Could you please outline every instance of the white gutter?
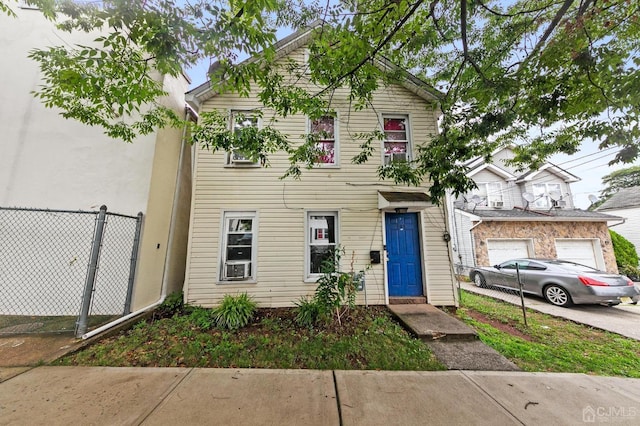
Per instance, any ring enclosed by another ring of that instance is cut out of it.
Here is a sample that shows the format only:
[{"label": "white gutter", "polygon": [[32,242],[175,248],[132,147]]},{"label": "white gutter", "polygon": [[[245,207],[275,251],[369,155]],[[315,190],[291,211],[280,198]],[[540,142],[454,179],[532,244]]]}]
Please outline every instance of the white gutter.
[{"label": "white gutter", "polygon": [[623,218],[621,222],[613,224],[614,225],[608,225],[608,228],[612,228],[612,227],[624,224],[626,222],[627,218]]},{"label": "white gutter", "polygon": [[480,219],[479,222],[472,226],[469,230],[470,231],[471,231],[476,227],[483,223],[483,219]]},{"label": "white gutter", "polygon": [[[163,303],[167,296],[168,278],[169,261],[172,250],[173,242],[175,234],[175,223],[177,216],[177,211],[176,206],[178,202],[180,194],[180,179],[183,167],[183,161],[186,139],[187,125],[183,130],[176,181],[176,188],[174,192],[173,202],[170,222],[171,224],[169,231],[167,246],[167,252],[165,258],[160,298],[155,302],[145,307],[117,319],[93,330],[82,335],[82,339],[84,340],[99,334],[130,319],[154,308]],[[188,118],[189,112],[185,107],[185,118]]]}]

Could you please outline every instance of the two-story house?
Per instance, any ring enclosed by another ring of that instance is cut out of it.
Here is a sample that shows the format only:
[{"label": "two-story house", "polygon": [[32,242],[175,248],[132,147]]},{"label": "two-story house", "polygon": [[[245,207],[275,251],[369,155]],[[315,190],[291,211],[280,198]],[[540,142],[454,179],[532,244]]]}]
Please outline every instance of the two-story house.
[{"label": "two-story house", "polygon": [[[410,159],[417,146],[428,142],[437,131],[437,92],[413,76],[406,74],[395,83],[379,85],[368,108],[353,110],[346,88],[338,88],[332,96],[333,114],[314,119],[298,114],[279,119],[273,126],[299,144],[308,133],[319,133],[318,148],[322,152],[315,167],[304,171],[300,180],[280,179],[289,165],[287,154],[281,153],[270,156],[270,167],[266,168],[237,152],[212,152],[202,149],[196,149],[189,244],[184,294],[187,303],[213,307],[227,294],[248,293],[263,307],[293,306],[300,298],[314,293],[323,262],[337,246],[344,249],[341,267],[343,271],[365,272],[364,288],[357,297],[357,303],[386,304],[395,297],[417,296],[435,305],[456,305],[456,294],[447,241],[443,237],[447,231],[445,208],[432,203],[428,195],[429,181],[415,188],[378,180],[376,169],[385,162]],[[230,129],[261,125],[275,113],[262,104],[255,93],[245,98],[233,93],[219,93],[207,83],[187,93],[187,101],[199,112],[218,110],[227,116]],[[291,60],[304,66],[307,53],[305,46],[315,34],[313,25],[279,41],[276,48],[285,83],[314,90],[308,76],[287,73]],[[378,129],[386,135],[376,148],[374,158],[364,165],[353,165],[351,160],[360,150],[360,142],[354,135]],[[262,110],[262,119],[254,113]]]},{"label": "two-story house", "polygon": [[546,163],[538,169],[522,173],[506,162],[515,156],[510,148],[504,148],[493,153],[493,161],[489,163],[482,158],[472,159],[465,164],[469,169],[468,175],[478,185],[476,189],[460,196],[453,201],[452,217],[454,261],[459,272],[463,272],[474,266],[494,265],[506,260],[521,257],[562,258],[611,272],[618,272],[607,226],[609,222],[620,221],[618,217],[575,208],[571,191],[571,183],[579,181],[578,177],[551,163]]}]

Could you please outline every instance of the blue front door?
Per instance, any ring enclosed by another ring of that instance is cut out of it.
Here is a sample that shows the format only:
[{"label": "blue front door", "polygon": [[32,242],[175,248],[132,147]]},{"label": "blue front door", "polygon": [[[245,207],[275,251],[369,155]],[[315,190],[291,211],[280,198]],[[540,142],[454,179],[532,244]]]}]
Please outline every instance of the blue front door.
[{"label": "blue front door", "polygon": [[389,296],[423,296],[422,275],[420,249],[420,237],[418,217],[417,213],[386,213],[385,218],[386,231],[387,269],[389,292]]}]

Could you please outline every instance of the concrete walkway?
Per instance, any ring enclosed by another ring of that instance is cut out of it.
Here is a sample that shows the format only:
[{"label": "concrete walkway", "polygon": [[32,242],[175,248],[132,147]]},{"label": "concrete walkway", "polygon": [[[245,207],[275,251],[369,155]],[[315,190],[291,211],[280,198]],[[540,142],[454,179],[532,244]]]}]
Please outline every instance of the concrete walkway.
[{"label": "concrete walkway", "polygon": [[461,321],[431,305],[425,304],[407,304],[405,305],[388,305],[389,309],[407,329],[429,346],[436,358],[450,370],[514,371],[520,370],[517,366],[502,355],[479,340],[478,334],[472,329]]},{"label": "concrete walkway", "polygon": [[155,368],[62,367],[37,367],[0,383],[0,425],[67,425],[71,424],[122,425],[326,425],[543,425],[568,425],[586,422],[614,422],[618,424],[640,424],[640,380],[570,374],[456,371],[434,372],[343,371]]}]

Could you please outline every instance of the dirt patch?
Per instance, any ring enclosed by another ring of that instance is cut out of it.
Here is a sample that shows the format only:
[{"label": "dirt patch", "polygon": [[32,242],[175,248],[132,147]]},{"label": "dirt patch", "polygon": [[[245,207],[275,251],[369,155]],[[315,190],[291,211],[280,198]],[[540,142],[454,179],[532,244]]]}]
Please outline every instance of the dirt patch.
[{"label": "dirt patch", "polygon": [[49,334],[47,335],[22,335],[0,336],[0,367],[32,366],[37,364],[50,362],[67,353],[78,345],[78,340],[69,334]]},{"label": "dirt patch", "polygon": [[465,313],[472,318],[477,321],[490,325],[495,328],[501,331],[523,339],[532,343],[533,339],[531,337],[517,329],[516,327],[510,324],[506,323],[490,318],[479,312],[469,309],[467,309]]}]

